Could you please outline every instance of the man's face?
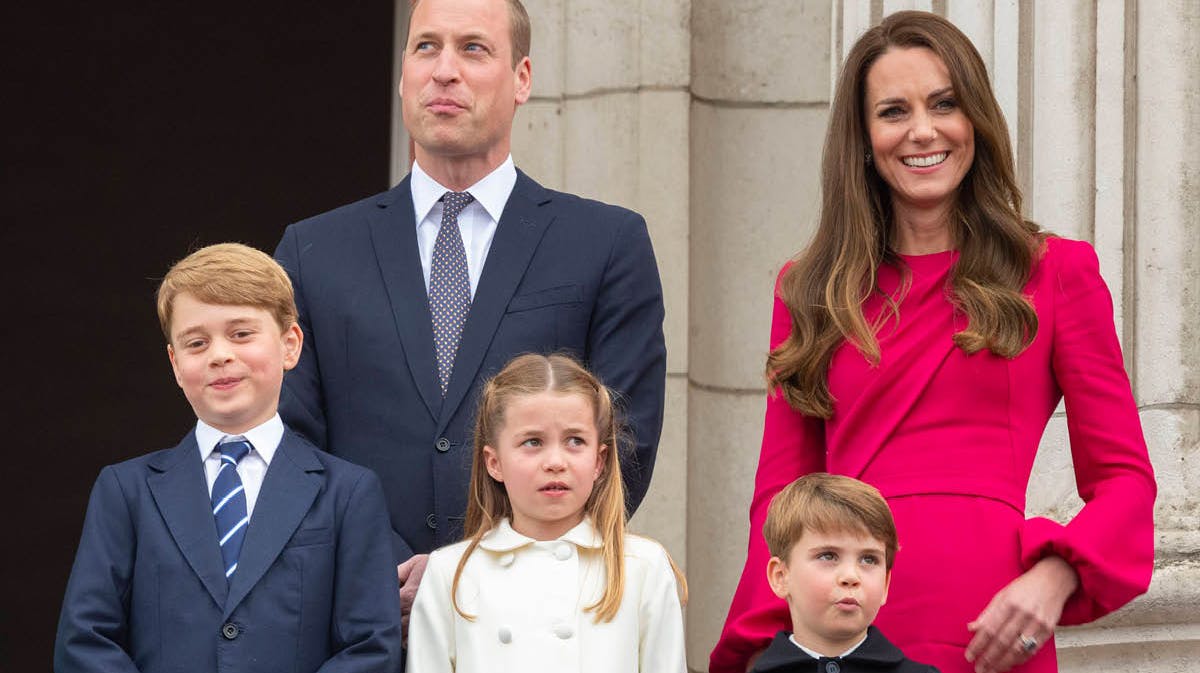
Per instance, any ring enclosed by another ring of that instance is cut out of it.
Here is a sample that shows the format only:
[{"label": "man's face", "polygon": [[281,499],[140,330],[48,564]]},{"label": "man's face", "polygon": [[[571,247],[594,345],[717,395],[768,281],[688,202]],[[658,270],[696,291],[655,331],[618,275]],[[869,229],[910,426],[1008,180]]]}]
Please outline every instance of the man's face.
[{"label": "man's face", "polygon": [[405,125],[416,146],[418,160],[467,162],[481,160],[491,166],[498,165],[509,153],[511,129],[516,107],[528,99],[531,83],[530,61],[526,56],[513,68],[509,12],[505,0],[422,0],[413,11],[402,69],[401,97]]}]

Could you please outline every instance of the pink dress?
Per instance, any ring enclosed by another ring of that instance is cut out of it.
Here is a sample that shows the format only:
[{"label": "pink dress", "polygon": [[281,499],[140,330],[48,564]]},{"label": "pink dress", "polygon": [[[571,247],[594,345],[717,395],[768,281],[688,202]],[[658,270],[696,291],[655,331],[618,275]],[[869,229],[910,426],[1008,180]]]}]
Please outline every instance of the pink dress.
[{"label": "pink dress", "polygon": [[[1012,360],[985,351],[968,356],[950,341],[966,324],[946,298],[947,277],[958,253],[950,252],[904,258],[912,272],[911,286],[900,308],[899,322],[890,321],[880,330],[881,363],[873,368],[855,348],[845,343],[832,358],[828,384],[836,403],[829,421],[803,416],[778,396],[768,398],[764,434],[751,509],[747,562],[710,664],[711,673],[743,673],[747,659],[766,645],[776,631],[791,628],[786,604],[774,596],[764,578],[769,553],[760,534],[770,499],[785,485],[805,472],[826,471],[857,477],[879,488],[894,511],[900,543],[889,596],[875,623],[911,659],[937,666],[944,673],[973,673],[963,654],[972,634],[966,628],[996,592],[1046,554],[1058,554],[1079,574],[1080,587],[1064,606],[1062,625],[1091,621],[1119,607],[1147,589],[1153,564],[1153,508],[1156,486],[1114,328],[1112,303],[1092,248],[1083,242],[1050,238],[1026,288],[1039,316],[1039,330],[1031,347]],[[1064,397],[1077,487],[1085,506],[1067,525],[1025,514],[1025,493],[1039,441],[1059,399]],[[1014,673],[1045,673],[1057,670],[1054,647],[1047,645]],[[788,309],[776,296],[770,347],[783,342],[792,327]],[[886,266],[879,271],[879,286],[889,294],[899,288],[901,274]],[[875,297],[864,305],[868,321],[879,313],[884,303]]]}]

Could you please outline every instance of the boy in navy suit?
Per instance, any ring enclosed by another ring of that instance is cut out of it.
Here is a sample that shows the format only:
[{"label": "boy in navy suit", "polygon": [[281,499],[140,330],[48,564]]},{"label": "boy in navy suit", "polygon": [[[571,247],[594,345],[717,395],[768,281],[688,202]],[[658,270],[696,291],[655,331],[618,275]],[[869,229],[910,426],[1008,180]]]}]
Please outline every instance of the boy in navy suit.
[{"label": "boy in navy suit", "polygon": [[767,578],[775,594],[788,602],[794,632],[780,632],[754,665],[753,673],[784,673],[815,671],[826,673],[937,673],[937,668],[909,660],[871,624],[886,598],[898,542],[894,521],[886,501],[876,488],[850,477],[814,472],[794,481],[773,497],[762,532],[772,556],[767,565]]},{"label": "boy in navy suit", "polygon": [[55,645],[54,667],[57,672],[96,671],[344,672],[393,671],[400,669],[400,614],[387,513],[379,481],[372,472],[318,450],[285,427],[276,412],[284,372],[297,364],[303,342],[289,277],[268,255],[241,244],[220,244],[201,249],[174,265],[158,291],[158,311],[175,377],[199,420],[178,446],[104,468],[93,487],[78,551],[65,594]]}]

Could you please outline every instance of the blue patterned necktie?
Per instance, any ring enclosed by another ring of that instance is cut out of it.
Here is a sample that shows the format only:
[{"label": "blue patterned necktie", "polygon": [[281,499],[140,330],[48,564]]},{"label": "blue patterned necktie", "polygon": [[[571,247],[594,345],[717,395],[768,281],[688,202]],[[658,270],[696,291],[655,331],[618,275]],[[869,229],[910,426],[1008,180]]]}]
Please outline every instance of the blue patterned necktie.
[{"label": "blue patterned necktie", "polygon": [[474,198],[467,192],[446,192],[441,199],[444,205],[441,224],[435,240],[430,269],[429,300],[434,336],[437,367],[441,393],[445,395],[465,322],[470,308],[471,298],[467,261],[458,221],[458,215]]},{"label": "blue patterned necktie", "polygon": [[247,455],[252,446],[245,440],[235,440],[219,444],[218,449],[221,454],[221,464],[212,489],[211,503],[223,559],[226,578],[230,578],[237,568],[239,555],[243,544],[248,524],[248,512],[243,483],[236,469],[238,462]]}]

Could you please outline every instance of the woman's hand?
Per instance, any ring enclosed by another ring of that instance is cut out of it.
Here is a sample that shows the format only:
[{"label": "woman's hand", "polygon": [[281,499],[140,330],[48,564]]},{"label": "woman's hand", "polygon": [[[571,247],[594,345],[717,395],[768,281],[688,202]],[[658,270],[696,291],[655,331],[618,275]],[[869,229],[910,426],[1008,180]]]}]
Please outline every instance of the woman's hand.
[{"label": "woman's hand", "polygon": [[1072,567],[1059,556],[1047,556],[999,591],[975,620],[968,625],[968,630],[975,634],[965,652],[966,659],[974,663],[976,673],[1002,673],[1028,660],[1050,639],[1059,620],[1066,601],[1079,585],[1078,576]]}]

